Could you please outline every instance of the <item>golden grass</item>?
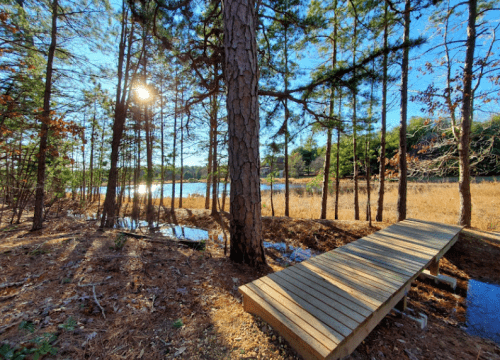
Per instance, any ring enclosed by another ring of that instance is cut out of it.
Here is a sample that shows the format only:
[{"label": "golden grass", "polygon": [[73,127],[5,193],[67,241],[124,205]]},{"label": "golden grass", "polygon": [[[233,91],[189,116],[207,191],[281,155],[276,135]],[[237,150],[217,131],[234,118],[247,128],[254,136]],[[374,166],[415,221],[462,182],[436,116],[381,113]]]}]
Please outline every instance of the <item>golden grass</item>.
[{"label": "golden grass", "polygon": [[[408,192],[407,217],[452,224],[457,224],[460,202],[457,183],[408,183]],[[484,182],[479,184],[471,184],[472,202],[472,227],[485,231],[500,231],[500,182]],[[307,195],[300,195],[292,192],[290,199],[290,216],[295,218],[312,219],[318,219],[321,211],[321,194]],[[353,181],[342,180],[340,188],[339,207],[339,220],[354,220],[353,191]],[[384,201],[384,222],[396,223],[397,189],[397,183],[387,183]],[[183,199],[183,208],[192,209],[205,209],[205,198],[201,196],[190,196]],[[367,196],[365,183],[360,183],[359,203],[361,220],[366,220],[366,206]],[[275,212],[275,216],[284,216],[284,193],[275,193],[273,197]],[[271,216],[270,192],[262,192],[262,216]],[[376,209],[376,203],[378,196],[378,185],[372,186],[371,201],[372,219],[375,219]],[[327,219],[334,219],[334,195],[329,195]],[[164,203],[166,208],[170,208],[170,198],[165,198]],[[229,196],[226,197],[225,211],[229,211]],[[179,199],[175,200],[175,206],[179,207]],[[154,200],[155,205],[159,205],[159,199]]]},{"label": "golden grass", "polygon": [[[410,183],[408,189],[407,217],[452,224],[456,224],[458,219],[460,203],[458,188],[458,184]],[[472,226],[485,231],[500,231],[500,183],[496,182],[471,184],[472,202]],[[290,199],[290,216],[300,218],[319,218],[321,209],[321,195],[292,195]],[[350,190],[352,183],[343,182],[340,187],[341,191],[339,198],[339,220],[354,220],[354,213],[353,194]],[[389,183],[386,189],[384,200],[384,221],[392,223],[396,222],[397,191],[397,184]],[[366,185],[359,190],[360,220],[366,220],[366,204],[367,200]],[[276,216],[282,216],[284,212],[284,194],[275,194],[273,198]],[[262,200],[263,207],[262,214],[266,216],[271,216],[270,199],[269,194],[264,194]],[[372,187],[371,204],[372,219],[375,219],[378,185]],[[334,219],[334,195],[328,198],[328,219]]]}]

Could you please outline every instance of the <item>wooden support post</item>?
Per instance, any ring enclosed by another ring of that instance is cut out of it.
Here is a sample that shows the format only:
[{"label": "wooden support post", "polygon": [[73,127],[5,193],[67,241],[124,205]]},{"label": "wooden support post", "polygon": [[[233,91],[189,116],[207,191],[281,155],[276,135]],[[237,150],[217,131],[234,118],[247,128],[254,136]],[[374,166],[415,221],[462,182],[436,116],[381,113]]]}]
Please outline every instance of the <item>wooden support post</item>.
[{"label": "wooden support post", "polygon": [[395,308],[399,311],[404,313],[407,309],[407,295],[405,295],[395,306]]},{"label": "wooden support post", "polygon": [[434,258],[428,268],[429,270],[431,275],[438,276],[439,274],[439,267],[440,259],[437,259],[437,260]]}]

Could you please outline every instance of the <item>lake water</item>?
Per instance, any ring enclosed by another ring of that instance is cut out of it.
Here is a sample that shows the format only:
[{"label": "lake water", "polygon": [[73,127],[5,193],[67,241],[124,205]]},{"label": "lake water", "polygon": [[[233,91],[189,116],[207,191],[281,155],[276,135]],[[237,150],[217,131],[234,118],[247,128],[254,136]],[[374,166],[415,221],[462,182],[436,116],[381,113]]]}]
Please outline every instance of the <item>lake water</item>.
[{"label": "lake water", "polygon": [[[183,198],[194,195],[204,196],[206,193],[206,183],[201,182],[199,183],[183,183]],[[152,186],[153,198],[159,198],[161,194],[161,186],[157,183]],[[172,190],[172,184],[163,184],[164,197],[168,197],[171,196]],[[285,184],[273,184],[273,192],[283,192],[285,189]],[[291,190],[305,190],[306,186],[302,184],[290,184],[289,186]],[[139,185],[137,190],[140,195],[146,194],[147,189],[146,185]],[[125,186],[125,196],[128,196],[130,190],[130,195],[133,196],[134,192],[134,187]],[[178,199],[180,192],[180,183],[175,183],[175,195]],[[270,185],[265,184],[261,184],[261,191],[268,191],[271,189]],[[224,189],[224,185],[219,183],[219,196],[222,196]],[[106,187],[100,187],[100,194],[106,194]],[[229,196],[230,184],[227,184],[227,196]],[[117,187],[117,195],[119,192],[121,187]],[[71,188],[66,191],[71,192]],[[209,192],[213,192],[211,188]]]},{"label": "lake water", "polygon": [[500,286],[482,282],[476,280],[470,279],[468,283],[467,300],[467,308],[466,319],[467,331],[469,334],[491,339],[500,345]]}]

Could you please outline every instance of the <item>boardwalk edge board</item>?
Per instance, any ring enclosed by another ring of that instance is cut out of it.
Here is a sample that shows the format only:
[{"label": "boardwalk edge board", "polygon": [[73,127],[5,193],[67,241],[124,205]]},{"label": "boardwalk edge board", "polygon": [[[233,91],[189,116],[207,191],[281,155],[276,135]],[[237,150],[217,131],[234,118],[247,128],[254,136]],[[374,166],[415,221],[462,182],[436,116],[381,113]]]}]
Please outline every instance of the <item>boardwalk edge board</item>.
[{"label": "boardwalk edge board", "polygon": [[[261,278],[240,287],[239,291],[243,296],[243,303],[245,311],[259,316],[281,334],[304,359],[311,360],[338,359],[350,355],[376,326],[408,292],[412,283],[424,269],[437,262],[458,240],[462,227],[451,225],[413,219],[408,219],[344,246],[281,271]],[[383,287],[385,281],[389,286]],[[330,308],[329,314],[324,313]],[[382,252],[381,248],[388,250]]]}]

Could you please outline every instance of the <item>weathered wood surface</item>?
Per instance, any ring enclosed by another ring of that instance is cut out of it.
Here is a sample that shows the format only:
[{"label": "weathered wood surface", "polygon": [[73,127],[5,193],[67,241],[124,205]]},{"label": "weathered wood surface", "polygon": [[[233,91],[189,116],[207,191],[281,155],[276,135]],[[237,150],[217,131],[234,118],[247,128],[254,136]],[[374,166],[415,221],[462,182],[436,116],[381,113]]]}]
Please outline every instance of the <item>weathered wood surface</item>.
[{"label": "weathered wood surface", "polygon": [[418,220],[409,219],[322,255],[310,259],[287,269],[261,278],[238,288],[242,296],[245,310],[259,316],[276,329],[306,359],[337,359],[349,355],[370,332],[407,293],[413,280],[426,268],[436,263],[457,240],[462,227]]}]

